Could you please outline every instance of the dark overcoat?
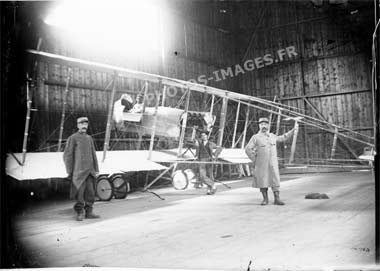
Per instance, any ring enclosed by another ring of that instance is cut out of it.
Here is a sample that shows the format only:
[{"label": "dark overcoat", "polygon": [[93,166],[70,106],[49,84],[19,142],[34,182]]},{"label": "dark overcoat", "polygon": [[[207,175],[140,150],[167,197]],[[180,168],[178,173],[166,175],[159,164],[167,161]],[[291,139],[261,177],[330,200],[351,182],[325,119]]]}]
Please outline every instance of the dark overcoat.
[{"label": "dark overcoat", "polygon": [[67,172],[72,181],[77,190],[90,174],[96,178],[99,172],[99,170],[95,147],[92,137],[85,133],[81,133],[77,132],[69,137],[66,144],[63,156],[64,161]]},{"label": "dark overcoat", "polygon": [[278,163],[277,152],[277,142],[281,142],[285,141],[290,138],[294,131],[294,128],[292,130],[280,136],[270,133],[266,133],[258,132],[257,134],[253,135],[246,147],[245,151],[247,155],[252,161],[254,167],[253,174],[253,181],[252,186],[256,188],[263,188],[280,186],[280,180]]}]

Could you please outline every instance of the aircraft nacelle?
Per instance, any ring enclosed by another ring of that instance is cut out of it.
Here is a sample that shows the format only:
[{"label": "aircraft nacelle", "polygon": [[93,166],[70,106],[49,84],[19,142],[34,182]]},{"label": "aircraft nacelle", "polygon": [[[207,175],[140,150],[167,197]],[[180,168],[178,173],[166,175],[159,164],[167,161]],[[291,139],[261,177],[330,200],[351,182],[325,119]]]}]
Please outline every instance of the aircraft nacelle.
[{"label": "aircraft nacelle", "polygon": [[[114,116],[115,125],[118,130],[130,133],[135,133],[145,135],[151,135],[155,122],[155,107],[146,107],[144,113],[121,112],[119,116]],[[155,130],[155,136],[174,138],[179,138],[185,111],[181,109],[166,107],[157,107],[157,120]],[[189,111],[187,114],[187,127],[211,128],[211,124],[210,121],[213,121],[215,117],[211,116],[208,112],[197,112]]]},{"label": "aircraft nacelle", "polygon": [[[146,107],[144,113],[137,113],[123,112],[120,121],[116,122],[116,126],[119,131],[124,131],[130,133],[135,133],[145,135],[150,135],[153,131],[154,126],[155,122],[155,117],[154,115],[155,111],[155,107]],[[163,107],[158,107],[157,112],[157,120],[155,130],[155,136],[172,137],[179,137],[180,131],[180,123],[184,110],[179,109],[175,108]]]}]

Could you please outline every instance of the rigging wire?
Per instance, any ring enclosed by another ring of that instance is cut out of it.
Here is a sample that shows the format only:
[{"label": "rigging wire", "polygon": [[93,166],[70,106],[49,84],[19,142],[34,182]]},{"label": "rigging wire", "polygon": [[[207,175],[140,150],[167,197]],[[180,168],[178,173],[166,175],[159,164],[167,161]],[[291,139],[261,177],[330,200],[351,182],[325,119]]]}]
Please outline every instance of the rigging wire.
[{"label": "rigging wire", "polygon": [[[311,126],[321,125],[319,124],[324,124],[328,126],[336,128],[350,132],[359,136],[370,138],[369,136],[353,131],[343,127],[338,126],[327,121],[321,120],[310,116],[295,112],[289,111],[291,110],[283,109],[291,116],[286,116],[289,117],[302,117],[306,120],[304,121],[299,121],[306,124],[310,124],[310,121],[314,123]],[[277,103],[272,101],[262,101],[260,102],[265,104],[270,105],[275,108],[280,109],[282,104]],[[264,109],[262,108],[264,110],[278,114],[277,112],[272,112],[274,111]]]}]

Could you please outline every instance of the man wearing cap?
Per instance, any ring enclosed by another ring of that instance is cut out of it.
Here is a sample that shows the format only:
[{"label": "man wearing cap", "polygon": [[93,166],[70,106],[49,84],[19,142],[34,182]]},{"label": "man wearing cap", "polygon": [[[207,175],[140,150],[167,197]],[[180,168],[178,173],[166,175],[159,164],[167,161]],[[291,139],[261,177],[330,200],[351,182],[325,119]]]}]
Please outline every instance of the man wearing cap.
[{"label": "man wearing cap", "polygon": [[199,174],[200,180],[206,184],[208,188],[207,189],[207,195],[215,194],[216,188],[213,176],[213,166],[210,162],[216,159],[222,150],[222,148],[217,146],[215,143],[208,140],[208,136],[209,132],[204,130],[203,129],[200,133],[201,138],[195,142],[196,150],[196,158],[200,161],[199,168]]},{"label": "man wearing cap", "polygon": [[121,95],[120,99],[115,102],[113,108],[113,119],[114,119],[116,123],[120,124],[123,120],[123,112],[127,112],[132,109],[133,105],[133,100],[131,96],[129,94],[125,93]]},{"label": "man wearing cap", "polygon": [[138,94],[136,98],[136,102],[133,106],[133,108],[128,112],[133,113],[141,113],[143,110],[143,96],[140,94]]},{"label": "man wearing cap", "polygon": [[78,131],[69,137],[66,144],[63,157],[68,177],[73,182],[76,202],[73,209],[77,212],[77,220],[81,221],[85,218],[94,219],[100,216],[93,214],[93,206],[95,199],[95,180],[99,171],[95,147],[92,137],[87,134],[88,122],[88,117],[81,117],[77,119]]},{"label": "man wearing cap", "polygon": [[285,205],[280,199],[279,193],[280,183],[279,169],[278,164],[276,142],[283,142],[289,139],[293,134],[296,129],[298,129],[298,124],[296,123],[294,128],[288,132],[280,136],[274,134],[269,132],[269,119],[264,117],[259,119],[259,131],[257,134],[253,135],[245,149],[246,154],[252,161],[254,170],[253,173],[253,182],[252,186],[256,188],[260,188],[263,198],[261,205],[267,205],[269,201],[268,198],[268,187],[271,187],[274,194],[274,205]]}]

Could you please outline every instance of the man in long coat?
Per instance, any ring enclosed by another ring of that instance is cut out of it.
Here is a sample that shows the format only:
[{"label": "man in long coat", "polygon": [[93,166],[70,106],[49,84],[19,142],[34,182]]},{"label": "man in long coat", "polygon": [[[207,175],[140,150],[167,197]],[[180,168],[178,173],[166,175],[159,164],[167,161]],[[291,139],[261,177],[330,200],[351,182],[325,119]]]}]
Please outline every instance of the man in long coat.
[{"label": "man in long coat", "polygon": [[87,134],[88,122],[88,117],[81,117],[77,119],[78,131],[69,137],[66,144],[63,156],[68,178],[72,180],[75,192],[75,196],[76,202],[73,209],[77,212],[77,220],[81,221],[85,218],[99,218],[99,216],[93,213],[93,206],[95,199],[95,181],[99,171],[95,148],[93,140],[91,136]]},{"label": "man in long coat", "polygon": [[253,173],[253,182],[252,186],[256,188],[260,188],[263,198],[261,205],[268,205],[268,187],[271,187],[274,194],[274,205],[284,205],[279,196],[280,181],[276,143],[288,140],[298,128],[297,122],[293,129],[286,133],[280,136],[278,136],[269,132],[269,122],[268,118],[259,118],[259,131],[257,134],[253,135],[245,149],[246,154],[252,161],[254,170]]}]

